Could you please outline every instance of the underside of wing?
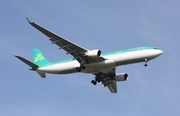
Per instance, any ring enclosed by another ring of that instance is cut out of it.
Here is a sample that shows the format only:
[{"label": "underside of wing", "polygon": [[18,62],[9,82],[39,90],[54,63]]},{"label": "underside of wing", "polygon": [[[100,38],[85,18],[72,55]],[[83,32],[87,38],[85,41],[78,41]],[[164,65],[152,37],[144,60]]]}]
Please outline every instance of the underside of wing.
[{"label": "underside of wing", "polygon": [[112,93],[117,93],[117,85],[115,80],[111,80],[107,86],[111,92]]},{"label": "underside of wing", "polygon": [[113,68],[113,69],[102,72],[97,73],[94,75],[96,75],[95,79],[97,82],[101,82],[104,86],[104,87],[108,87],[108,88],[111,92],[112,93],[117,93],[117,86],[115,78],[116,73],[115,75],[115,68]]},{"label": "underside of wing", "polygon": [[111,92],[112,93],[117,93],[117,82],[126,81],[128,80],[128,74],[126,73],[120,73],[116,74],[115,68],[112,68],[112,69],[100,72],[94,73],[95,77],[95,80],[90,81],[92,82],[92,84],[96,85],[97,83],[98,82],[103,84],[105,86],[103,87],[108,87],[108,88]]}]

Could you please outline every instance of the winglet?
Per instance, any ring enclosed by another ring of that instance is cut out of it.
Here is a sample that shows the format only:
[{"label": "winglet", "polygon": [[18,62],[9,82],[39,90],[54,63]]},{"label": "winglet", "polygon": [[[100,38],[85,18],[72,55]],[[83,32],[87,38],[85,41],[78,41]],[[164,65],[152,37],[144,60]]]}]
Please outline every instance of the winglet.
[{"label": "winglet", "polygon": [[28,18],[26,18],[28,22],[29,23],[33,23],[33,21],[32,21]]}]

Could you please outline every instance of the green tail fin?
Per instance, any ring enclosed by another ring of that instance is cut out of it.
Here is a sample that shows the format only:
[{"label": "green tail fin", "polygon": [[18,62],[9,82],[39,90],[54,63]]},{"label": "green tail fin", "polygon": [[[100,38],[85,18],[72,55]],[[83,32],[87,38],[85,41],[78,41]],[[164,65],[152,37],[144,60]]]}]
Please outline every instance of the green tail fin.
[{"label": "green tail fin", "polygon": [[50,63],[41,52],[39,49],[35,49],[32,51],[33,55],[33,59],[35,64],[39,66],[42,66],[50,64]]}]

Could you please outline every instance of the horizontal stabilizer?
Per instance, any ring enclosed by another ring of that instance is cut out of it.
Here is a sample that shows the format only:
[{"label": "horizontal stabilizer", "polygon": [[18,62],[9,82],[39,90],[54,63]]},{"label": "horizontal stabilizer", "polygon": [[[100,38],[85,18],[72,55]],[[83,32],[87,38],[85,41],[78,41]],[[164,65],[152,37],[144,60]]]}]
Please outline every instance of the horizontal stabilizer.
[{"label": "horizontal stabilizer", "polygon": [[[32,70],[36,70],[39,66],[31,62],[20,56],[14,56],[17,58],[32,68]],[[46,76],[45,73],[35,71],[43,78],[47,77]]]},{"label": "horizontal stabilizer", "polygon": [[31,62],[20,56],[14,56],[29,66],[33,68],[31,69],[37,69],[39,66]]},{"label": "horizontal stabilizer", "polygon": [[47,77],[46,76],[46,74],[41,72],[36,72],[43,78]]}]

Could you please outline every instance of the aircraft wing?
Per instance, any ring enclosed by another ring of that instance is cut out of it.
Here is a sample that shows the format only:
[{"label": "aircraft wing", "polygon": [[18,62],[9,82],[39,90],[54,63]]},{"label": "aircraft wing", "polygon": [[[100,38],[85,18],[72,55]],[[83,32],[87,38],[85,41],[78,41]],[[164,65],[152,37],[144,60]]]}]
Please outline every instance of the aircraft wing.
[{"label": "aircraft wing", "polygon": [[[88,51],[88,49],[86,49],[62,37],[46,29],[39,25],[27,18],[28,23],[30,24],[38,30],[47,36],[52,43],[53,44],[55,44],[59,46],[59,49],[63,49],[68,53],[66,54],[71,54],[74,58],[75,59],[79,62],[81,63],[83,61],[84,57],[84,53]],[[94,58],[96,59],[90,58],[88,58],[89,62],[95,62],[102,61],[105,59],[101,57],[98,58]]]},{"label": "aircraft wing", "polygon": [[115,75],[115,68],[99,73],[94,74],[96,75],[96,78],[99,78],[104,86],[104,87],[108,87],[108,88],[111,92],[112,93],[117,93],[117,86],[115,78],[116,73]]}]

